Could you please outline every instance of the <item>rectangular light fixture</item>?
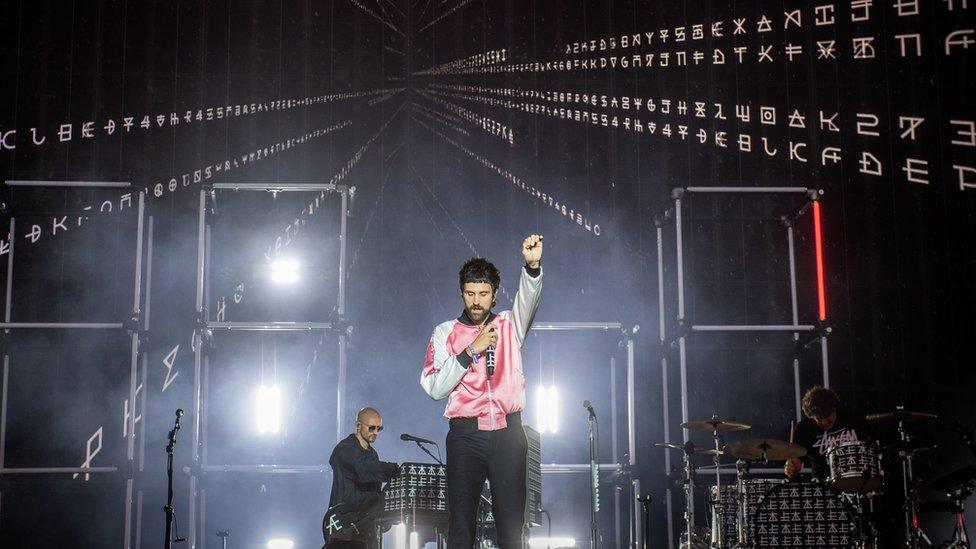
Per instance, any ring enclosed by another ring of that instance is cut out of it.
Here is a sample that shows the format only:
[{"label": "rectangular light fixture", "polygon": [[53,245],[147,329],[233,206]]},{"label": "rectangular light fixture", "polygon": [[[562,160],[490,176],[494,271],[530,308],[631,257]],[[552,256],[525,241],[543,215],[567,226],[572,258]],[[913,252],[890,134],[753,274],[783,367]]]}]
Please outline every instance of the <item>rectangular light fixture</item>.
[{"label": "rectangular light fixture", "polygon": [[407,549],[407,531],[406,524],[401,522],[401,523],[396,524],[392,527],[393,543],[393,549]]},{"label": "rectangular light fixture", "polygon": [[254,416],[255,422],[258,432],[262,434],[269,433],[276,433],[281,429],[282,411],[282,404],[281,391],[277,385],[267,386],[262,384],[258,388],[255,398]]},{"label": "rectangular light fixture", "polygon": [[557,433],[559,426],[559,395],[555,386],[539,386],[536,391],[536,428],[540,434],[549,433]]},{"label": "rectangular light fixture", "polygon": [[576,547],[576,541],[574,538],[566,537],[531,537],[528,541],[528,546],[532,549],[552,549],[572,547]]},{"label": "rectangular light fixture", "polygon": [[818,319],[822,321],[826,320],[827,313],[825,295],[825,282],[823,252],[823,244],[820,200],[815,200],[813,203],[813,209],[816,263],[817,285],[818,307]]},{"label": "rectangular light fixture", "polygon": [[299,277],[298,275],[299,265],[297,261],[289,259],[277,259],[272,262],[270,277],[273,282],[282,284],[293,283],[297,281]]}]

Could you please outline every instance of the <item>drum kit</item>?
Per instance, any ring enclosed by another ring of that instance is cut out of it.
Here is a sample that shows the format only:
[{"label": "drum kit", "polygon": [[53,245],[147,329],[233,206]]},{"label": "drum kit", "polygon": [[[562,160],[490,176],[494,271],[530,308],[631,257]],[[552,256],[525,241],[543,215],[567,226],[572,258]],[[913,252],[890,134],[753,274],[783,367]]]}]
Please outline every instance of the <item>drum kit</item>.
[{"label": "drum kit", "polygon": [[[746,438],[725,444],[724,434],[752,429],[750,425],[713,416],[709,419],[682,423],[681,428],[712,434],[712,448],[700,448],[690,441],[683,443],[659,443],[655,446],[683,453],[683,482],[686,502],[685,525],[680,544],[681,549],[710,549],[760,547],[780,547],[879,548],[879,527],[875,505],[880,495],[897,491],[903,510],[903,547],[914,548],[931,544],[919,525],[920,500],[913,465],[914,458],[926,448],[914,448],[906,425],[936,419],[936,415],[907,411],[900,407],[891,412],[872,414],[865,417],[867,423],[894,426],[897,431],[897,443],[885,447],[876,442],[846,441],[835,444],[825,451],[830,476],[821,480],[798,477],[756,478],[750,475],[750,466],[805,457],[807,449],[791,441],[763,438]],[[710,527],[703,529],[696,527],[694,504],[697,482],[692,458],[699,455],[710,457],[715,471],[714,484],[709,492]],[[736,482],[723,485],[721,459],[727,456],[735,458]],[[881,451],[898,459],[886,463],[890,468],[900,464],[899,482],[886,481]],[[976,469],[957,472],[955,476],[965,476],[971,489],[976,482]],[[955,488],[960,484],[955,478],[936,481]],[[961,516],[961,502],[956,501],[951,511]],[[952,493],[968,496],[973,492],[955,489]],[[955,547],[969,547],[967,539]]]}]

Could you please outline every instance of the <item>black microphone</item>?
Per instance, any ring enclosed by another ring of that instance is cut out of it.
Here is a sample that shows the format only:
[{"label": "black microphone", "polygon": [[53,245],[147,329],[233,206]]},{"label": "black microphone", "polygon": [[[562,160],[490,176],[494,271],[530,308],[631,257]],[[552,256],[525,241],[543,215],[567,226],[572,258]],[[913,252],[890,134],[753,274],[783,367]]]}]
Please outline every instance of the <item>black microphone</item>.
[{"label": "black microphone", "polygon": [[491,378],[494,372],[495,368],[496,361],[495,356],[495,346],[490,346],[485,350],[486,360],[486,367],[487,377]]},{"label": "black microphone", "polygon": [[402,441],[410,441],[419,443],[434,444],[436,445],[436,443],[430,440],[418,437],[404,433],[399,436]]},{"label": "black microphone", "polygon": [[176,412],[176,417],[179,418],[183,416],[184,415],[184,411],[181,409],[177,409]]},{"label": "black microphone", "polygon": [[583,406],[588,412],[591,418],[596,419],[596,415],[591,403],[587,399],[582,402]]}]

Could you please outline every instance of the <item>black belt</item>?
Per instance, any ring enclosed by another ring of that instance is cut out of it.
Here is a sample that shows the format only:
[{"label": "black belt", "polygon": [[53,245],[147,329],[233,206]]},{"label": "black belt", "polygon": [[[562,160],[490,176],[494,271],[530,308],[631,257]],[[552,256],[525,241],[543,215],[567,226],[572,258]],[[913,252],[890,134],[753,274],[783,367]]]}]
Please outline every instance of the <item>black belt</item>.
[{"label": "black belt", "polygon": [[[471,427],[478,428],[478,418],[461,417],[459,418],[450,418],[450,427]],[[521,411],[506,414],[506,424],[510,426],[513,424],[521,425]]]}]

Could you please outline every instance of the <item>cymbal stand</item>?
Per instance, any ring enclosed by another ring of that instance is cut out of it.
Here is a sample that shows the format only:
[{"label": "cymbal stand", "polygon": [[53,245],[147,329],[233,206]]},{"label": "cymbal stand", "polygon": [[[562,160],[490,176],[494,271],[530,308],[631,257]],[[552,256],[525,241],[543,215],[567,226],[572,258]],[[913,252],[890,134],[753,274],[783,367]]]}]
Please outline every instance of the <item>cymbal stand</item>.
[{"label": "cymbal stand", "polygon": [[712,524],[712,548],[717,549],[723,549],[725,546],[723,522],[724,522],[725,508],[722,497],[722,490],[720,462],[722,453],[721,450],[723,444],[722,437],[716,427],[713,431],[713,438],[716,451],[713,460],[715,466],[716,486],[716,499],[713,503],[715,512],[714,516],[718,517],[719,524]]},{"label": "cymbal stand", "polygon": [[686,524],[686,540],[687,545],[682,544],[683,547],[692,547],[695,539],[694,528],[695,522],[694,501],[695,491],[694,470],[691,459],[693,448],[690,442],[685,444],[683,455],[684,463],[684,487],[686,502],[685,520]]},{"label": "cymbal stand", "polygon": [[869,549],[878,547],[878,533],[875,522],[876,517],[874,506],[874,499],[872,494],[857,494],[842,494],[853,508],[856,512],[855,521],[858,527],[860,533],[859,538],[855,547],[859,549]]},{"label": "cymbal stand", "polygon": [[748,502],[745,484],[745,480],[749,473],[749,464],[744,460],[740,459],[736,461],[737,479],[737,486],[735,491],[737,512],[736,517],[737,542],[737,547],[748,547],[750,543],[748,529],[748,523],[749,519],[747,509]]},{"label": "cymbal stand", "polygon": [[[922,541],[931,546],[931,542],[919,525],[918,502],[913,471],[913,462],[914,452],[908,448],[912,439],[905,428],[904,421],[898,420],[897,429],[899,437],[899,456],[902,467],[903,493],[905,504],[904,508],[905,532],[905,547],[912,549],[918,549]],[[903,408],[899,406],[899,410]]]},{"label": "cymbal stand", "polygon": [[958,488],[948,495],[949,499],[953,502],[953,511],[956,515],[953,536],[946,547],[949,549],[970,549],[971,547],[965,525],[965,509],[964,502],[973,492],[974,488],[971,482]]}]

